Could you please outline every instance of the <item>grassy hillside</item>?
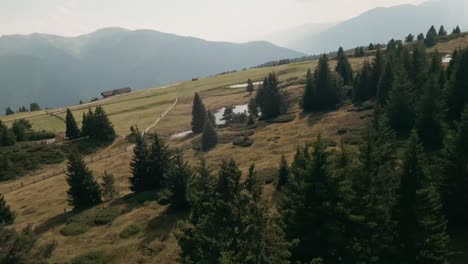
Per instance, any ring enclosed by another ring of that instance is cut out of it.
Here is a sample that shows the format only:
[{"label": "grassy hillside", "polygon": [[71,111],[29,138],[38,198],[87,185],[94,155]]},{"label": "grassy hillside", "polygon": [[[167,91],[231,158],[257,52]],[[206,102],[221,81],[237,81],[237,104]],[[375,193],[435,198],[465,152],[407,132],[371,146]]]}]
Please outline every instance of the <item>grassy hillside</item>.
[{"label": "grassy hillside", "polygon": [[[169,139],[170,135],[190,129],[191,107],[194,92],[199,92],[206,106],[215,111],[226,105],[245,104],[251,97],[242,88],[232,89],[226,86],[245,82],[249,78],[260,81],[267,73],[274,71],[291,95],[293,101],[297,102],[303,90],[303,79],[308,68],[315,68],[317,61],[254,69],[192,81],[188,81],[163,89],[148,89],[86,105],[70,106],[78,121],[86,109],[99,104],[104,107],[120,136],[128,135],[130,125],[136,125],[143,129],[151,124],[179,97],[179,104],[150,132],[157,132],[166,137],[171,147],[183,149],[187,160],[194,166],[202,155],[213,169],[224,158],[234,157],[245,172],[250,163],[255,162],[259,173],[265,177],[265,199],[275,200],[270,177],[280,157],[284,153],[290,161],[297,145],[311,143],[320,132],[332,150],[341,137],[350,147],[354,146],[360,129],[372,110],[356,111],[356,107],[349,104],[335,111],[303,115],[296,104],[288,111],[295,119],[287,123],[260,123],[250,131],[253,146],[245,148],[233,146],[232,139],[244,131],[232,127],[219,130],[221,144],[205,155],[193,149],[200,138],[191,136],[180,139]],[[56,240],[58,246],[52,257],[52,262],[63,263],[84,255],[97,259],[94,263],[176,263],[179,250],[174,235],[178,221],[187,215],[168,210],[167,206],[160,205],[153,194],[132,195],[128,189],[129,165],[132,156],[132,152],[124,152],[118,155],[88,164],[99,181],[105,170],[114,174],[120,195],[113,201],[82,212],[72,213],[66,201],[67,185],[63,174],[24,187],[5,194],[5,198],[17,215],[14,227],[20,229],[31,223],[38,233],[40,244]],[[28,118],[36,128],[64,133],[65,126],[59,119],[43,111],[32,113],[23,113],[1,118],[8,124],[19,118]],[[61,170],[65,164],[56,164],[19,179],[0,183],[0,192],[7,192],[10,186],[30,181],[53,171]],[[99,151],[96,155],[109,153],[131,145],[126,142],[122,142]],[[355,58],[350,60],[354,69],[359,69],[366,58]],[[49,112],[64,117],[64,109],[51,109]],[[458,45],[447,43],[438,47],[453,47]],[[331,61],[331,67],[335,67],[336,61]],[[456,236],[456,246],[461,246]],[[464,46],[468,43],[465,37]],[[462,258],[459,263],[464,263]]]}]

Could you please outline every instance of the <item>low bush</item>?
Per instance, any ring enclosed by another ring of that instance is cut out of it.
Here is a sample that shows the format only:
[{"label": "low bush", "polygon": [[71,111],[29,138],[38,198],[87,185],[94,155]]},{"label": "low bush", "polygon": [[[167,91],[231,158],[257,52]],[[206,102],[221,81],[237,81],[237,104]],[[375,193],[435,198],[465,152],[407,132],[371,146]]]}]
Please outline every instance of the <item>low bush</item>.
[{"label": "low bush", "polygon": [[269,123],[286,123],[294,121],[296,119],[296,115],[294,114],[287,114],[279,116],[278,117],[266,120]]},{"label": "low bush", "polygon": [[128,226],[119,234],[120,239],[121,238],[126,239],[134,236],[140,233],[143,229],[143,228],[141,225],[137,224],[132,224]]},{"label": "low bush", "polygon": [[60,233],[65,236],[75,236],[86,233],[89,230],[89,226],[83,223],[74,222],[72,223],[67,224],[61,229]]},{"label": "low bush", "polygon": [[95,216],[94,220],[94,224],[97,225],[104,225],[112,223],[121,213],[121,211],[120,210],[116,208],[107,207],[105,208],[100,208]]},{"label": "low bush", "polygon": [[241,147],[250,147],[254,142],[253,140],[248,137],[243,136],[239,136],[239,137],[234,138],[233,143],[233,145]]},{"label": "low bush", "polygon": [[257,171],[257,176],[266,184],[270,184],[274,182],[278,177],[278,169],[274,167],[270,167],[272,168],[267,168]]},{"label": "low bush", "polygon": [[85,254],[76,257],[71,260],[71,264],[101,264],[110,263],[107,259],[106,254],[102,251],[92,251]]}]

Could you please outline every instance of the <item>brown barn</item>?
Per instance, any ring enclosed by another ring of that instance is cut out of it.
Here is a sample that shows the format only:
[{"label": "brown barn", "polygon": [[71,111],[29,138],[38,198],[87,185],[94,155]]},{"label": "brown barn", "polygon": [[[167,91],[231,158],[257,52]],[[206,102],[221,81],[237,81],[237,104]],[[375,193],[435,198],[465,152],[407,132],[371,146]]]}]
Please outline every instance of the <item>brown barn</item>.
[{"label": "brown barn", "polygon": [[125,88],[116,89],[103,92],[101,94],[103,98],[107,98],[113,96],[121,94],[129,93],[133,90],[129,87],[125,87]]}]

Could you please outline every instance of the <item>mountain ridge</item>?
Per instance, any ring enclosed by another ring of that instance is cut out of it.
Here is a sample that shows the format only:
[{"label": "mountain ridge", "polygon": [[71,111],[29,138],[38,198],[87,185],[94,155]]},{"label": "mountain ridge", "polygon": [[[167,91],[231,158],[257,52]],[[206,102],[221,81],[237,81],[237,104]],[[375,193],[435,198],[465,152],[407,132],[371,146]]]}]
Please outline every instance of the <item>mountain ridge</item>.
[{"label": "mountain ridge", "polygon": [[36,101],[41,105],[50,107],[84,101],[99,95],[101,91],[130,85],[134,89],[153,87],[198,77],[207,76],[221,72],[251,67],[267,61],[301,56],[305,54],[262,41],[239,43],[208,41],[196,37],[183,36],[146,29],[138,30],[129,30],[121,28],[105,28],[94,32],[74,37],[64,37],[55,35],[35,33],[27,35],[7,35],[0,37],[0,110],[10,106],[15,108]]}]

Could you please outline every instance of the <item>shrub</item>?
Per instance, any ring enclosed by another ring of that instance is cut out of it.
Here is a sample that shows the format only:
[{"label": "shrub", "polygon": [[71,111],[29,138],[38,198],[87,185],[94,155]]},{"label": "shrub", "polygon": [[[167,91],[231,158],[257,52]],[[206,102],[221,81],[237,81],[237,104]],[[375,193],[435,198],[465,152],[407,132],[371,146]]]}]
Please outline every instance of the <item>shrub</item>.
[{"label": "shrub", "polygon": [[266,120],[269,123],[286,123],[291,122],[295,120],[296,116],[295,114],[285,114],[287,115],[282,115],[275,118],[270,119]]},{"label": "shrub", "polygon": [[100,208],[95,217],[94,222],[95,225],[104,225],[112,223],[120,214],[121,213],[119,209],[108,207],[106,208]]},{"label": "shrub", "polygon": [[60,233],[65,236],[74,236],[79,235],[85,233],[89,230],[89,226],[83,223],[73,222],[72,223],[66,224],[64,228],[61,229]]},{"label": "shrub", "polygon": [[141,225],[137,224],[132,224],[128,226],[119,234],[120,238],[126,239],[130,237],[134,236],[141,232],[143,229],[143,227]]},{"label": "shrub", "polygon": [[93,251],[86,253],[77,257],[73,258],[71,262],[73,264],[102,264],[109,263],[107,262],[105,253],[102,251]]},{"label": "shrub", "polygon": [[247,137],[243,136],[239,136],[239,137],[234,138],[233,143],[233,145],[241,147],[250,147],[254,142],[253,140]]}]

